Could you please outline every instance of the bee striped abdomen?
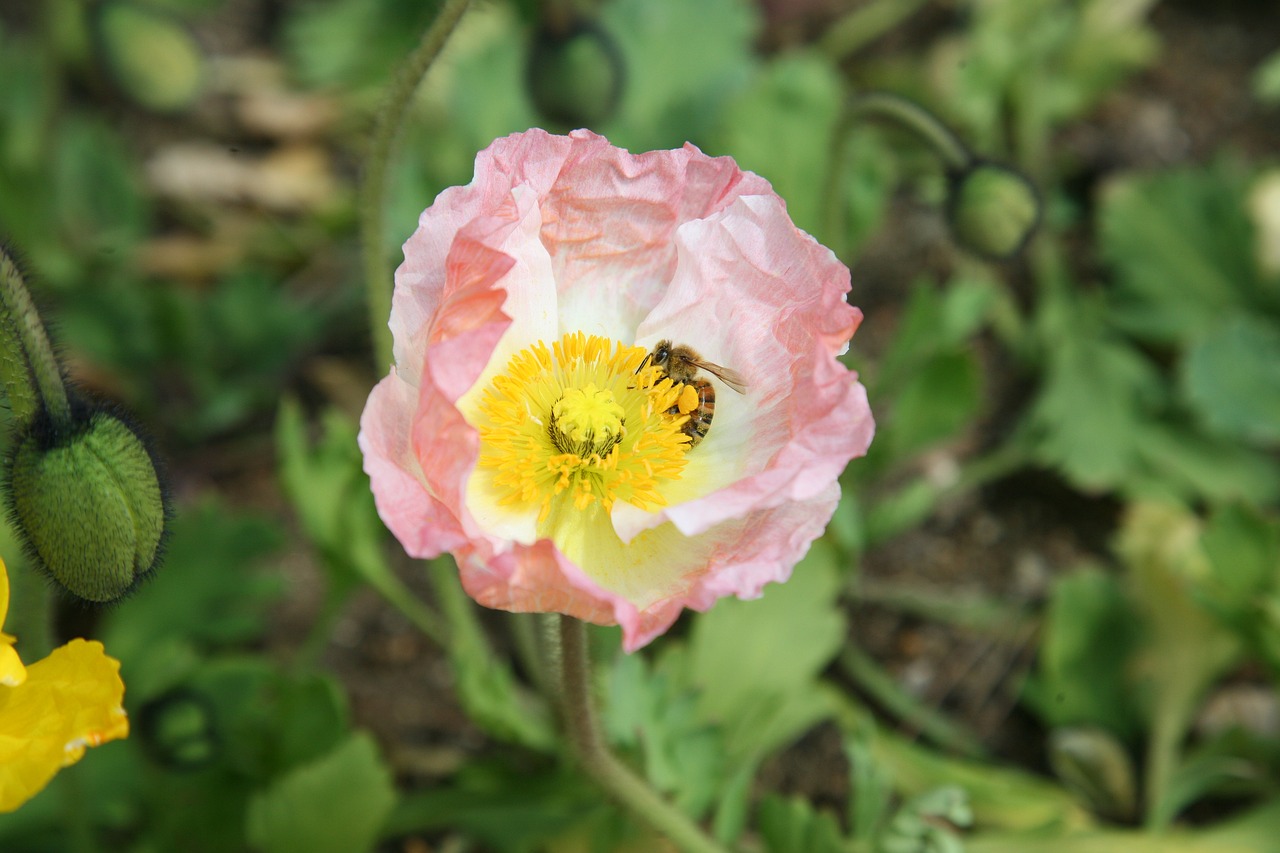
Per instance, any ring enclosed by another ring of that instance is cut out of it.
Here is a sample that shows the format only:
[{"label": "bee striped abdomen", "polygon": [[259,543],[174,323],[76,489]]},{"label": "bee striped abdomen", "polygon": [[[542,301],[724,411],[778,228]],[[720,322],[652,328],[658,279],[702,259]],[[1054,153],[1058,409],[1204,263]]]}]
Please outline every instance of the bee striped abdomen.
[{"label": "bee striped abdomen", "polygon": [[[715,391],[710,381],[700,378],[695,378],[691,383],[697,394],[699,405],[688,413],[689,418],[682,428],[682,432],[690,437],[690,448],[697,445],[707,434],[714,416],[716,401]],[[675,415],[680,414],[678,407],[673,407],[669,413]]]}]

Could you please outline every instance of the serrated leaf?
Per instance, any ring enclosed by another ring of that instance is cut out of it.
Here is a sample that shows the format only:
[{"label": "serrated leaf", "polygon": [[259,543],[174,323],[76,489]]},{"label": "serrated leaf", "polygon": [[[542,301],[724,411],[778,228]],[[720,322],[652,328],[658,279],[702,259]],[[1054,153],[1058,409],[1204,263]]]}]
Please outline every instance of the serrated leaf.
[{"label": "serrated leaf", "polygon": [[251,844],[264,853],[360,853],[371,849],[378,838],[382,825],[394,806],[396,797],[390,773],[380,757],[372,736],[358,732],[322,758],[298,768],[251,799],[247,817],[247,835]]},{"label": "serrated leaf", "polygon": [[697,714],[695,695],[674,674],[679,656],[667,654],[659,668],[651,669],[641,655],[617,654],[609,671],[602,719],[611,740],[621,745],[639,750],[645,775],[657,789],[671,796],[685,812],[696,815],[704,812],[720,791],[723,779],[725,759],[722,736]]},{"label": "serrated leaf", "polygon": [[1086,488],[1111,488],[1125,479],[1136,465],[1139,448],[1134,429],[1145,418],[1144,403],[1159,391],[1160,381],[1152,366],[1136,350],[1120,342],[1082,332],[1071,334],[1051,351],[1044,386],[1030,416],[1040,437],[1038,451],[1042,460],[1062,469],[1073,481]]},{"label": "serrated leaf", "polygon": [[1209,170],[1182,170],[1151,177],[1125,180],[1110,186],[1101,201],[1099,242],[1102,253],[1115,269],[1117,286],[1112,297],[1112,320],[1132,335],[1165,344],[1189,341],[1210,332],[1224,312],[1248,306],[1259,288],[1254,263],[1252,228],[1245,212],[1243,182],[1224,168]]}]

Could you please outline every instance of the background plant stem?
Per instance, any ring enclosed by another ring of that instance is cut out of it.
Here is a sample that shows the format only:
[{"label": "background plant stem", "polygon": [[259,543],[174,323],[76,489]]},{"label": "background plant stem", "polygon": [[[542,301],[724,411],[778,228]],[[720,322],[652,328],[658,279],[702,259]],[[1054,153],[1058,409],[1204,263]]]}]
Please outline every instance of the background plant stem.
[{"label": "background plant stem", "polygon": [[850,122],[868,118],[885,118],[914,133],[923,141],[930,145],[944,162],[949,171],[960,171],[968,167],[974,159],[972,154],[959,138],[932,113],[914,102],[903,97],[887,93],[873,92],[853,96],[847,102],[845,108],[845,119]]},{"label": "background plant stem", "polygon": [[392,282],[383,244],[385,236],[383,219],[388,167],[395,141],[414,93],[422,79],[440,53],[471,0],[446,0],[439,13],[397,75],[384,103],[376,116],[360,190],[360,238],[371,335],[376,369],[381,373],[393,360],[393,340],[387,324],[391,307]]},{"label": "background plant stem", "polygon": [[561,615],[559,631],[563,717],[567,735],[575,755],[587,774],[611,796],[638,818],[665,836],[685,853],[729,853],[706,834],[685,814],[664,799],[651,787],[616,758],[605,743],[597,722],[591,690],[591,673],[585,624],[576,618]]},{"label": "background plant stem", "polygon": [[42,407],[55,426],[70,425],[70,408],[65,386],[42,322],[16,265],[7,253],[0,249],[0,369],[13,416],[20,423],[29,422]]}]

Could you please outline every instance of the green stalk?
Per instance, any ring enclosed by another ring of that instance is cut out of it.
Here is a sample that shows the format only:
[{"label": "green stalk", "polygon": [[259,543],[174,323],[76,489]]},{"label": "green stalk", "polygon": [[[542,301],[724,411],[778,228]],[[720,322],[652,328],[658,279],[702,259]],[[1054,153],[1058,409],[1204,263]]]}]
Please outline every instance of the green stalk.
[{"label": "green stalk", "polygon": [[393,360],[393,340],[387,324],[391,308],[390,268],[383,251],[385,229],[383,219],[388,167],[395,141],[418,85],[438,56],[469,5],[470,0],[447,0],[416,48],[399,71],[383,105],[376,116],[360,189],[359,209],[363,267],[375,364],[380,373]]},{"label": "green stalk", "polygon": [[932,148],[943,161],[948,172],[960,172],[972,165],[974,157],[958,137],[931,113],[908,99],[888,93],[870,93],[849,96],[832,131],[827,158],[827,180],[823,190],[822,209],[824,232],[838,257],[845,258],[847,254],[844,215],[844,188],[847,183],[847,166],[845,152],[849,140],[863,119],[886,119],[913,133]]},{"label": "green stalk", "polygon": [[861,689],[898,719],[901,725],[919,732],[932,742],[948,750],[970,758],[980,759],[987,756],[979,738],[963,726],[953,722],[906,691],[871,658],[854,645],[849,645],[840,653],[839,664]]},{"label": "green stalk", "polygon": [[0,247],[0,373],[15,421],[26,424],[43,409],[55,427],[65,427],[71,424],[70,407],[62,375],[40,317],[24,284],[22,276],[13,260]]},{"label": "green stalk", "polygon": [[560,616],[561,699],[565,728],[573,751],[582,768],[605,792],[639,819],[665,836],[684,853],[728,853],[725,849],[710,837],[684,813],[661,797],[656,791],[614,756],[605,742],[598,726],[591,694],[591,673],[585,624],[576,618]]},{"label": "green stalk", "polygon": [[25,662],[30,663],[40,660],[47,656],[54,648],[54,599],[50,585],[45,578],[32,571],[13,571],[11,565],[9,573],[12,606],[6,620],[5,630],[17,638],[17,649]]},{"label": "green stalk", "polygon": [[834,60],[840,60],[851,55],[896,27],[927,4],[930,0],[875,0],[853,10],[830,26],[819,42],[820,50]]},{"label": "green stalk", "polygon": [[949,171],[962,171],[973,163],[973,156],[959,138],[932,113],[908,99],[892,94],[879,92],[853,96],[845,104],[845,115],[851,120],[870,118],[887,119],[912,132],[934,149]]},{"label": "green stalk", "polygon": [[443,648],[447,642],[447,631],[444,617],[420,598],[396,576],[388,572],[384,574],[365,574],[364,578],[385,600],[394,607],[428,638]]}]

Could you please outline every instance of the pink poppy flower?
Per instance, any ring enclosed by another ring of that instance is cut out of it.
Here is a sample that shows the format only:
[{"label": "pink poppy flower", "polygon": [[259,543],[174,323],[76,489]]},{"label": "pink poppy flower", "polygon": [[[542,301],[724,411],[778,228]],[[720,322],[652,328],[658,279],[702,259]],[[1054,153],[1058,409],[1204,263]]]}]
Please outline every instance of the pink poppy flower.
[{"label": "pink poppy flower", "polygon": [[[395,338],[395,367],[374,389],[362,417],[359,442],[381,516],[412,557],[454,554],[465,590],[484,606],[523,612],[562,612],[597,624],[620,624],[628,652],[663,634],[685,607],[706,611],[720,596],[757,597],[766,583],[784,581],[829,520],[839,498],[838,476],[851,458],[866,453],[874,428],[864,389],[836,357],[848,344],[862,313],[845,302],[850,274],[831,252],[794,226],[768,182],[725,157],[711,158],[693,147],[634,155],[587,131],[558,136],[532,129],[497,141],[478,155],[473,182],[441,192],[404,246],[405,262],[397,269],[390,325]],[[699,441],[709,408],[701,383],[675,383],[648,353],[663,339],[688,346],[744,384],[742,393],[700,368],[714,393],[713,419]]]}]

